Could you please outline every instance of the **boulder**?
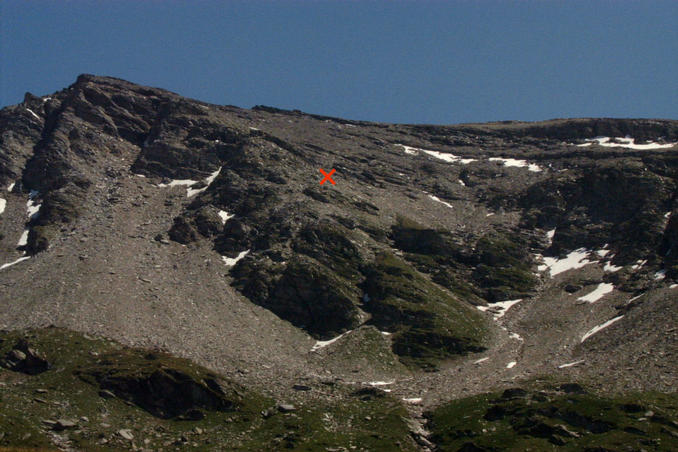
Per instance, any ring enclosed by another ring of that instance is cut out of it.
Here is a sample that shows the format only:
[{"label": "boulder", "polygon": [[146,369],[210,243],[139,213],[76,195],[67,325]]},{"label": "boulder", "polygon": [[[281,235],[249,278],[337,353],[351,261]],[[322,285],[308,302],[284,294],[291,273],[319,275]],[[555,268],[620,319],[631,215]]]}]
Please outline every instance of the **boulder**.
[{"label": "boulder", "polygon": [[11,351],[10,350],[0,364],[7,369],[32,375],[36,375],[46,371],[51,367],[46,358],[39,352],[31,347],[25,339],[20,339]]}]

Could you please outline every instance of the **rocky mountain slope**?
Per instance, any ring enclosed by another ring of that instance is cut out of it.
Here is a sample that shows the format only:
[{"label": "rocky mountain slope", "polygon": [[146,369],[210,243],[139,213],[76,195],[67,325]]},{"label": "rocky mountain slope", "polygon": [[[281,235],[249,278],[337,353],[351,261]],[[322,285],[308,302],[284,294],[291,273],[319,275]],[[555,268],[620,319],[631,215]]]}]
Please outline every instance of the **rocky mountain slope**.
[{"label": "rocky mountain slope", "polygon": [[[0,329],[37,331],[52,326],[191,359],[231,382],[272,400],[353,404],[354,391],[383,395],[403,407],[405,435],[396,440],[402,448],[454,447],[492,448],[493,438],[480,441],[439,431],[442,424],[454,429],[443,413],[474,396],[520,385],[539,392],[535,378],[585,385],[589,397],[614,397],[634,391],[675,392],[677,378],[678,212],[678,120],[584,119],[436,126],[381,124],[330,118],[261,106],[250,109],[208,104],[112,78],[82,75],[72,86],[46,97],[27,94],[23,103],[0,110]],[[556,431],[547,415],[549,447],[581,447],[564,432],[578,428],[576,422]],[[21,391],[12,374],[23,371],[8,357],[0,391]],[[162,419],[157,403],[121,392],[117,396]],[[90,443],[53,441],[58,447],[88,448]],[[338,395],[319,389],[329,382],[340,387]],[[98,371],[85,378],[91,385],[105,377]],[[336,170],[323,185],[321,170]],[[539,403],[564,403],[562,394]],[[144,368],[137,359],[123,365]],[[343,437],[336,447],[348,447]]]}]

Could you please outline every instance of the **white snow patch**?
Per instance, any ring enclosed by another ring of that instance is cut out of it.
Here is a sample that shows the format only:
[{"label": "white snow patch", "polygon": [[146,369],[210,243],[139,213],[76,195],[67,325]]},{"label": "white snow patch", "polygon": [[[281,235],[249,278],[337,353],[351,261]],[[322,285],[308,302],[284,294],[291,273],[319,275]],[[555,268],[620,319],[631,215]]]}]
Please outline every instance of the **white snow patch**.
[{"label": "white snow patch", "polygon": [[420,152],[426,153],[431,156],[449,163],[455,163],[468,164],[472,162],[476,161],[476,159],[466,159],[452,154],[412,147],[400,144],[398,146],[402,147],[405,153],[412,155],[416,155]]},{"label": "white snow patch", "polygon": [[590,251],[584,248],[580,248],[569,253],[565,258],[561,259],[548,257],[543,257],[544,265],[541,265],[537,268],[541,271],[549,270],[552,277],[556,275],[572,269],[577,269],[594,262],[587,259]]},{"label": "white snow patch", "polygon": [[1,215],[4,211],[6,206],[6,200],[2,198],[0,198],[0,213]]},{"label": "white snow patch", "polygon": [[26,107],[26,110],[33,115],[36,119],[41,120],[40,116],[38,116],[35,112],[30,109]]},{"label": "white snow patch", "polygon": [[670,210],[669,212],[667,212],[664,214],[664,218],[668,219],[669,218],[670,218],[672,213]]},{"label": "white snow patch", "polygon": [[547,233],[546,233],[549,246],[552,244],[556,231],[555,227],[554,229],[547,231]]},{"label": "white snow patch", "polygon": [[607,262],[606,262],[603,268],[604,271],[607,272],[615,272],[621,270],[623,267],[613,265],[611,262],[611,261]]},{"label": "white snow patch", "polygon": [[393,334],[392,333],[384,331],[380,331],[381,334],[385,336],[389,336]]},{"label": "white snow patch", "polygon": [[657,280],[661,280],[665,279],[666,275],[666,270],[658,270],[654,275],[654,279]]},{"label": "white snow patch", "polygon": [[133,174],[137,177],[144,178],[145,178],[147,177],[143,174]]},{"label": "white snow patch", "polygon": [[510,336],[510,338],[521,341],[524,341],[524,339],[518,334],[514,332],[511,332],[509,336]]},{"label": "white snow patch", "polygon": [[678,284],[674,284],[676,283],[672,284],[668,287],[671,289],[677,288],[678,286]]},{"label": "white snow patch", "polygon": [[628,304],[638,299],[644,295],[646,294],[644,293],[642,293],[638,295],[633,297],[627,301],[627,305]]},{"label": "white snow patch", "polygon": [[220,173],[220,172],[222,168],[221,166],[219,169],[214,172],[204,180],[205,184],[206,184],[205,187],[198,189],[193,189],[189,187],[187,190],[187,197],[191,197],[206,190],[216,178]]},{"label": "white snow patch", "polygon": [[395,380],[390,380],[392,381],[377,381],[369,382],[368,384],[372,386],[380,386],[391,385],[395,383]]},{"label": "white snow patch", "polygon": [[479,359],[474,362],[474,364],[478,364],[483,362],[489,360],[489,357],[486,357]]},{"label": "white snow patch", "polygon": [[595,251],[595,255],[596,253],[599,257],[604,258],[608,253],[609,255],[610,250],[604,249],[599,250]]},{"label": "white snow patch", "polygon": [[454,208],[453,205],[450,204],[433,195],[428,195],[431,200],[441,203],[450,208]]},{"label": "white snow patch", "polygon": [[458,181],[460,185],[465,186],[466,186],[466,185],[463,180],[459,179]]},{"label": "white snow patch", "polygon": [[477,306],[478,310],[485,311],[491,310],[494,316],[495,321],[505,315],[508,310],[514,305],[523,300],[521,299],[517,299],[515,300],[509,300],[501,302],[493,303],[488,306]]},{"label": "white snow patch", "polygon": [[17,244],[17,248],[18,247],[26,246],[28,238],[29,230],[27,227],[22,233],[19,240]]},{"label": "white snow patch", "polygon": [[579,364],[584,362],[585,360],[582,359],[577,361],[565,364],[558,366],[559,369],[571,367]]},{"label": "white snow patch", "polygon": [[417,155],[418,153],[418,149],[404,145],[398,145],[404,148],[404,152],[411,155]]},{"label": "white snow patch", "polygon": [[8,186],[7,191],[10,192],[11,192],[15,186],[15,183],[12,183]]},{"label": "white snow patch", "polygon": [[187,179],[183,180],[173,180],[171,181],[167,184],[161,183],[156,186],[163,188],[166,187],[182,186],[184,185],[191,186],[197,183],[198,183],[198,181]]},{"label": "white snow patch", "polygon": [[12,262],[4,264],[1,267],[0,265],[0,270],[10,267],[14,265],[30,258],[30,256],[24,256]]},{"label": "white snow patch", "polygon": [[631,267],[633,270],[637,270],[644,266],[647,262],[647,260],[639,260]]},{"label": "white snow patch", "polygon": [[580,144],[579,147],[584,147],[589,146],[595,142],[600,146],[607,147],[620,147],[637,150],[647,150],[669,148],[674,147],[677,143],[673,143],[661,144],[653,142],[649,142],[646,144],[635,144],[635,139],[627,136],[626,138],[617,137],[613,140],[617,142],[611,142],[611,137],[597,137],[585,140],[587,143]]},{"label": "white snow patch", "polygon": [[230,258],[226,256],[222,256],[222,259],[227,266],[233,266],[239,261],[245,257],[250,251],[249,249],[247,250],[239,253],[237,257],[233,258]]},{"label": "white snow patch", "polygon": [[223,225],[224,224],[229,220],[227,219],[229,219],[235,216],[234,214],[230,214],[227,212],[223,210],[219,210],[218,214],[221,219]]},{"label": "white snow patch", "polygon": [[614,285],[609,283],[600,283],[593,291],[588,294],[578,298],[578,300],[585,301],[590,302],[588,303],[593,303],[597,301],[605,295],[613,291],[614,289]]},{"label": "white snow patch", "polygon": [[497,161],[502,162],[504,166],[509,167],[527,167],[528,171],[535,172],[541,172],[542,168],[535,164],[528,163],[526,160],[507,158],[491,157],[493,158],[489,158],[489,161]]},{"label": "white snow patch", "polygon": [[422,403],[423,398],[403,398],[403,401],[410,404],[418,404]]},{"label": "white snow patch", "polygon": [[516,361],[512,361],[507,364],[506,368],[509,369],[513,368],[517,363]]},{"label": "white snow patch", "polygon": [[489,217],[494,215],[496,214],[492,212],[487,214],[486,213],[486,217]]},{"label": "white snow patch", "polygon": [[354,330],[349,330],[334,338],[329,340],[323,341],[317,341],[315,345],[312,347],[311,352],[316,351],[325,347],[335,342],[344,336],[352,332]]},{"label": "white snow patch", "polygon": [[36,203],[34,200],[38,193],[32,191],[27,202],[27,214],[30,220],[33,220],[38,214],[41,207],[41,203]]},{"label": "white snow patch", "polygon": [[590,330],[582,337],[581,341],[582,343],[588,338],[611,325],[624,317],[623,315],[614,318],[602,324],[595,327]]}]

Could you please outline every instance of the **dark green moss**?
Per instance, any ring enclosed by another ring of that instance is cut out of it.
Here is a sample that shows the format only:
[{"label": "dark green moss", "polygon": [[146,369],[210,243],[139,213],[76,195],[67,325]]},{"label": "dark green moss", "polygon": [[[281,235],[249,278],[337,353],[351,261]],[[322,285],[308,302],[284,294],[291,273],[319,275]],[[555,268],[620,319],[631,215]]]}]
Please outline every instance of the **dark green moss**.
[{"label": "dark green moss", "polygon": [[520,389],[507,390],[502,393],[483,394],[454,401],[441,406],[429,414],[432,439],[441,451],[474,450],[564,450],[568,451],[601,450],[676,450],[678,446],[678,425],[675,420],[678,415],[678,399],[675,394],[642,393],[613,397],[605,397],[586,392],[579,385],[569,384],[525,391]]},{"label": "dark green moss", "polygon": [[399,355],[405,364],[432,369],[442,360],[457,355],[483,350],[483,342],[486,332],[486,326],[480,314],[427,279],[402,260],[389,253],[384,253],[377,256],[374,264],[365,269],[366,279],[362,285],[369,301],[364,302],[363,308],[372,314],[371,322],[381,329],[395,331],[393,351]]}]

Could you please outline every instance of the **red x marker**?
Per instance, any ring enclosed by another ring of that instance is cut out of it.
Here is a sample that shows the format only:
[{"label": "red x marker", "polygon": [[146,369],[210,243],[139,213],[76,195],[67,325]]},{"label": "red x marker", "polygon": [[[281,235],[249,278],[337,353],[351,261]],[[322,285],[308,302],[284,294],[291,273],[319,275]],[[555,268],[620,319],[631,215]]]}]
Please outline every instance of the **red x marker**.
[{"label": "red x marker", "polygon": [[321,182],[320,181],[320,185],[323,185],[326,180],[328,180],[334,185],[336,185],[331,176],[335,171],[335,169],[333,169],[328,173],[330,174],[326,173],[322,168],[318,170],[325,176]]}]

